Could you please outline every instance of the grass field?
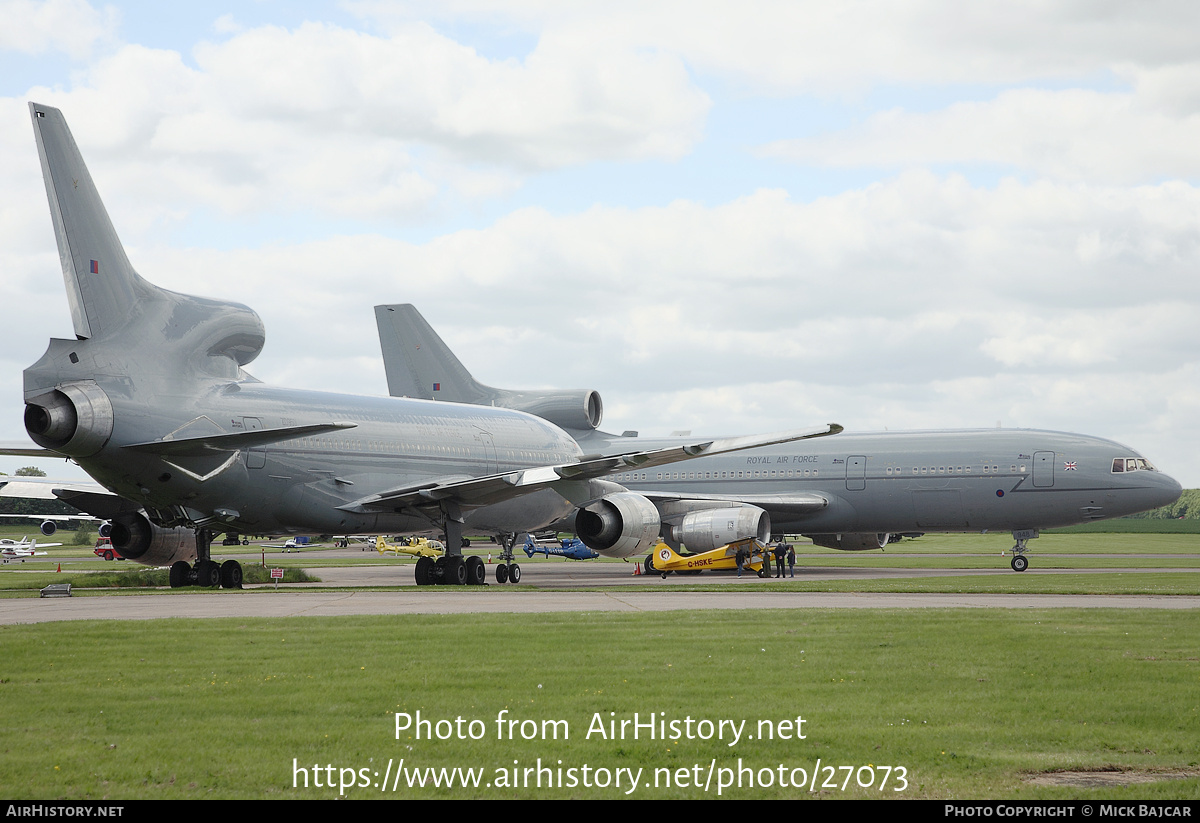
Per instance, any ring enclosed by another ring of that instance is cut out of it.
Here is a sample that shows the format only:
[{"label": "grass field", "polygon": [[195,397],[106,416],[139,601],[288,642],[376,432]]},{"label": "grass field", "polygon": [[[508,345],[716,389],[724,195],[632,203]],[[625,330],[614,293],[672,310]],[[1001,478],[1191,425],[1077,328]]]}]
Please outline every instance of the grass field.
[{"label": "grass field", "polygon": [[[1200,799],[1200,612],[944,610],[893,611],[781,610],[756,612],[312,618],[80,623],[0,627],[0,791],[13,799],[330,798],[350,798],[729,797]],[[1195,568],[1200,537],[1183,534],[1046,535],[1033,543],[1034,568],[1067,568],[1071,574],[971,575],[969,568],[1002,568],[1009,542],[997,535],[934,535],[890,546],[886,552],[848,555],[801,547],[800,565],[815,567],[968,568],[952,577],[796,582],[755,581],[756,587],[796,590],[1199,594],[1195,571],[1099,573],[1102,568]],[[608,739],[587,731],[594,721],[633,721],[634,713],[691,729],[694,739]],[[0,586],[15,597],[65,576],[31,562],[0,567]],[[69,564],[82,583],[145,572],[135,565],[94,560]],[[271,559],[290,568],[380,562],[372,551],[350,560],[325,558],[318,550]],[[450,739],[418,739],[408,728],[396,739],[396,713],[417,713]],[[698,740],[699,721],[726,722],[724,739]],[[497,716],[504,710],[517,723],[512,739],[498,739]],[[455,780],[455,786],[408,787],[416,776]],[[474,769],[480,785],[462,787],[463,774],[428,769]],[[705,588],[702,579],[666,581],[669,588]],[[758,740],[760,720],[776,732],[790,739]],[[729,723],[742,723],[742,737],[730,747]],[[661,581],[640,579],[627,588],[661,587]],[[248,565],[258,549],[233,550]],[[1113,785],[1084,787],[1104,777]]]},{"label": "grass field", "polygon": [[[833,611],[507,616],[175,621],[0,627],[3,656],[0,770],[5,795],[14,798],[330,798],[344,791],[348,797],[623,797],[629,786],[551,787],[561,763],[563,778],[615,780],[616,769],[642,770],[633,797],[717,797],[719,779],[736,781],[740,762],[743,786],[722,786],[721,797],[1118,798],[1200,798],[1200,614],[1070,610],[1009,613],[946,610],[857,613]],[[408,788],[406,770],[397,789],[375,787],[404,758],[404,769],[482,769],[479,788]],[[594,720],[632,720],[680,720],[680,739],[606,739],[595,732]],[[1039,786],[1033,777],[1063,771],[1118,771],[1153,782],[1098,789]],[[687,719],[746,723],[739,741],[686,739]],[[433,721],[426,733],[396,732],[396,712]],[[524,784],[539,759],[552,767],[541,788]],[[818,773],[818,791],[780,785],[780,766],[788,784]],[[504,709],[519,724],[501,740],[495,719]],[[788,739],[758,740],[761,720]],[[557,741],[542,722],[562,720]]]}]

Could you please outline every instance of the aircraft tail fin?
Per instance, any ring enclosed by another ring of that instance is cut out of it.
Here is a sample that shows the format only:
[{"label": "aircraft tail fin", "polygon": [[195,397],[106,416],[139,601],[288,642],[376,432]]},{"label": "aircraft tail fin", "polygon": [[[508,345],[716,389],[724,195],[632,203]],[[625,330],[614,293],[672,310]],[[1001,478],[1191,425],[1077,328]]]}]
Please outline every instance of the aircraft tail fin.
[{"label": "aircraft tail fin", "polygon": [[513,409],[535,415],[570,430],[590,431],[598,427],[602,419],[603,403],[599,393],[593,390],[517,390],[499,389],[477,382],[436,332],[411,303],[375,306],[378,330],[390,395],[478,405],[489,405]]},{"label": "aircraft tail fin", "polygon": [[378,330],[390,396],[486,405],[497,399],[498,391],[476,381],[469,372],[414,306],[409,303],[375,306]]},{"label": "aircraft tail fin", "polygon": [[29,106],[56,236],[75,333],[79,339],[95,338],[116,329],[128,318],[144,282],[132,268],[62,113],[57,109],[30,102]]}]

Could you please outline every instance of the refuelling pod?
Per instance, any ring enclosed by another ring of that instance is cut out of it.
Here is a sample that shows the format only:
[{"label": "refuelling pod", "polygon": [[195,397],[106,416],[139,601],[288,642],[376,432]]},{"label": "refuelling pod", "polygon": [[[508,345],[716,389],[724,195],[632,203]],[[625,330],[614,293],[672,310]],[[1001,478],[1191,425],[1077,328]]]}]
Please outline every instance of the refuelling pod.
[{"label": "refuelling pod", "polygon": [[890,537],[889,533],[845,533],[841,534],[826,534],[804,535],[812,540],[815,545],[838,550],[851,551],[877,550],[885,547],[889,541]]},{"label": "refuelling pod", "polygon": [[694,552],[709,551],[736,541],[755,538],[761,543],[769,542],[771,531],[770,515],[765,511],[753,506],[744,506],[735,508],[706,510],[688,513],[678,526],[671,527],[671,537]]},{"label": "refuelling pod", "polygon": [[125,558],[147,565],[164,566],[179,561],[192,562],[198,554],[194,531],[187,528],[164,528],[154,525],[142,512],[122,514],[112,520],[109,533],[113,547]]},{"label": "refuelling pod", "polygon": [[594,551],[606,557],[625,558],[648,550],[657,544],[661,525],[657,509],[646,497],[630,492],[610,494],[578,511],[575,521],[575,531],[584,544]]},{"label": "refuelling pod", "polygon": [[114,419],[113,407],[106,394],[93,382],[81,381],[62,384],[56,389],[27,400],[24,416],[25,425],[30,438],[40,446],[72,457],[87,457],[97,453],[112,434]]}]

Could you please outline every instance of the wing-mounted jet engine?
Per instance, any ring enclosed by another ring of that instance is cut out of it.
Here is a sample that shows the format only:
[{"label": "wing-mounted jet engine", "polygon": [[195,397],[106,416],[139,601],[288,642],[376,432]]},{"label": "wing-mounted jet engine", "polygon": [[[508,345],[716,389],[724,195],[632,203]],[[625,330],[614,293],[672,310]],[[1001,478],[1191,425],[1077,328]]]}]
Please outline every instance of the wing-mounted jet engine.
[{"label": "wing-mounted jet engine", "polygon": [[625,558],[649,549],[657,544],[661,526],[658,510],[646,497],[630,492],[621,492],[608,495],[580,509],[575,517],[575,531],[587,547],[604,556],[618,558]]},{"label": "wing-mounted jet engine", "polygon": [[575,531],[587,547],[607,557],[624,558],[651,549],[661,540],[676,550],[682,545],[695,552],[708,551],[741,540],[755,539],[765,544],[771,537],[771,519],[767,512],[755,506],[721,501],[660,501],[658,505],[644,495],[628,490],[609,494],[579,509],[574,522]]}]

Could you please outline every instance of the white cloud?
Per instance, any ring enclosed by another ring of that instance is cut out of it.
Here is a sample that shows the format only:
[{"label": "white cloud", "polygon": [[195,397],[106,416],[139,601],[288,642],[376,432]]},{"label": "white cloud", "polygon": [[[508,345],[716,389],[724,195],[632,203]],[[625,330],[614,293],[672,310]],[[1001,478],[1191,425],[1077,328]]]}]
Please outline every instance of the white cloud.
[{"label": "white cloud", "polygon": [[852,0],[838,3],[786,0],[701,0],[647,3],[630,0],[554,3],[537,0],[497,3],[478,0],[440,0],[436,2],[348,2],[345,7],[385,27],[400,27],[415,19],[474,24],[493,31],[512,26],[544,36],[587,33],[615,48],[652,48],[677,54],[697,71],[735,79],[752,90],[827,95],[860,91],[873,84],[1015,83],[1065,76],[1083,77],[1127,62],[1156,68],[1194,59],[1200,10],[1185,0],[1148,4],[1042,3],[1035,0],[1001,5],[920,0],[898,3],[881,0]]},{"label": "white cloud", "polygon": [[[1200,175],[1200,113],[1154,110],[1134,94],[1106,93],[1080,89],[1060,91],[1021,89],[1005,91],[989,102],[959,102],[939,111],[920,113],[892,110],[875,114],[858,127],[815,137],[776,141],[763,148],[764,153],[801,162],[833,166],[924,166],[937,164],[992,163],[1017,168],[1055,179],[1104,183],[1135,183],[1171,177],[1194,178]],[[1200,67],[1194,67],[1195,82],[1200,82]]]},{"label": "white cloud", "polygon": [[319,23],[306,23],[293,30],[268,26],[239,30],[223,41],[197,44],[193,68],[176,52],[128,44],[93,62],[73,89],[34,88],[30,97],[66,110],[104,192],[114,201],[129,198],[133,225],[149,226],[151,217],[134,212],[152,187],[160,209],[164,190],[180,210],[208,206],[231,216],[259,210],[288,211],[299,204],[341,217],[393,220],[429,212],[440,196],[467,201],[511,193],[530,173],[600,160],[674,159],[687,152],[700,137],[709,100],[692,82],[679,60],[669,54],[607,49],[602,44],[569,38],[548,38],[523,60],[490,60],[420,24],[411,24],[384,37]]},{"label": "white cloud", "polygon": [[83,0],[0,0],[0,51],[8,50],[34,55],[57,51],[62,52],[75,59],[82,59],[90,55],[97,44],[113,38],[119,19],[118,13],[111,6],[99,10]]}]

